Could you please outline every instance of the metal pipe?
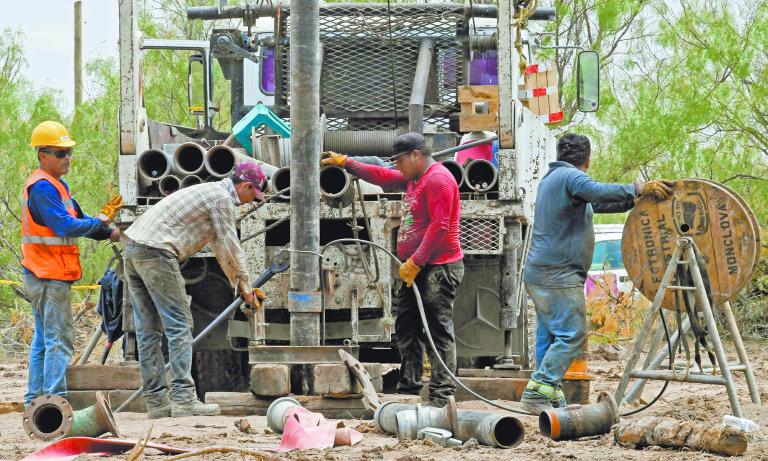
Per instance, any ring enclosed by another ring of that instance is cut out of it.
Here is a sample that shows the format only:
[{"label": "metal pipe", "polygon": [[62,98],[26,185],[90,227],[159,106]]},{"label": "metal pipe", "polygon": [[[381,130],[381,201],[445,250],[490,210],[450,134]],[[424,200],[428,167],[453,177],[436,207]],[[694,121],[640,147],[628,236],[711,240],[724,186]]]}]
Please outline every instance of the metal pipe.
[{"label": "metal pipe", "polygon": [[301,404],[296,400],[290,397],[282,397],[273,401],[268,408],[266,415],[267,425],[272,432],[278,434],[282,434],[284,429],[287,411],[297,407],[301,407]]},{"label": "metal pipe", "polygon": [[434,40],[425,37],[421,42],[413,82],[409,106],[409,132],[423,133],[424,127],[424,122],[423,117],[425,97],[434,54]]},{"label": "metal pipe", "polygon": [[498,140],[498,136],[491,136],[491,137],[484,139],[470,142],[436,152],[432,154],[433,159],[439,160],[441,158],[463,150],[471,148],[480,145],[491,143]]},{"label": "metal pipe", "polygon": [[203,147],[193,142],[187,142],[178,146],[175,151],[173,157],[173,170],[182,175],[196,174],[200,173],[204,167],[204,157],[206,152]]},{"label": "metal pipe", "polygon": [[276,191],[280,191],[285,189],[289,189],[282,194],[278,195],[278,198],[286,200],[289,200],[291,195],[290,184],[291,186],[291,180],[290,167],[283,167],[276,170],[272,176],[270,182],[272,190]]},{"label": "metal pipe", "polygon": [[330,151],[353,156],[361,155],[390,155],[392,144],[397,136],[406,132],[405,130],[389,130],[385,131],[326,131],[323,135],[323,150]]},{"label": "metal pipe", "polygon": [[[318,117],[320,110],[320,65],[322,56],[319,35],[319,0],[290,0],[291,23],[290,39],[291,141],[290,183],[302,185],[291,192],[292,199],[290,203],[291,220],[290,224],[291,270],[289,284],[289,297],[317,293],[317,297],[308,297],[319,300],[320,275],[320,262],[317,256],[320,250],[319,164],[322,147],[322,132]],[[310,302],[303,302],[290,309],[290,344],[298,346],[314,346],[320,344],[320,306]],[[308,387],[308,382],[302,378],[302,387]]]},{"label": "metal pipe", "polygon": [[458,187],[461,188],[464,184],[464,168],[457,162],[453,160],[444,160],[440,162],[451,173],[454,178],[456,182]]},{"label": "metal pipe", "polygon": [[159,191],[163,196],[167,196],[175,192],[181,188],[181,181],[177,176],[173,175],[168,175],[159,180]]},{"label": "metal pipe", "polygon": [[539,427],[541,434],[555,441],[576,439],[589,436],[605,434],[609,432],[614,424],[618,423],[619,419],[618,407],[612,396],[605,392],[601,392],[596,403],[584,405],[572,405],[562,408],[554,408],[541,412],[539,416]]},{"label": "metal pipe", "polygon": [[742,367],[746,375],[746,379],[750,395],[753,403],[757,405],[761,405],[760,393],[755,381],[750,359],[745,349],[729,300],[722,304],[722,310],[726,319],[726,324],[730,333],[740,359],[741,365],[731,366],[731,370],[738,370]]},{"label": "metal pipe", "polygon": [[259,17],[265,16],[274,17],[279,8],[279,1],[273,2],[264,2],[246,6],[219,7],[187,7],[187,18],[191,20],[199,19],[204,20],[229,19],[239,19],[244,17],[247,13]]},{"label": "metal pipe", "polygon": [[212,176],[219,178],[224,178],[234,169],[236,164],[243,162],[247,162],[256,163],[264,172],[267,178],[271,178],[272,174],[277,171],[278,167],[251,157],[246,154],[244,149],[234,148],[224,145],[218,145],[209,149],[205,154],[204,163],[205,170]]},{"label": "metal pipe", "polygon": [[477,192],[485,192],[490,191],[497,187],[497,171],[491,162],[481,159],[474,159],[465,167],[465,182],[471,189]]},{"label": "metal pipe", "polygon": [[181,182],[181,188],[184,188],[192,186],[201,184],[203,181],[201,177],[197,175],[189,175],[185,177],[184,177]]},{"label": "metal pipe", "polygon": [[635,370],[630,373],[631,377],[636,378],[671,381],[677,381],[704,384],[713,384],[724,385],[726,381],[723,377],[697,373],[688,373],[686,376],[684,373],[668,370]]},{"label": "metal pipe", "polygon": [[103,333],[100,326],[98,326],[93,333],[85,350],[80,358],[77,363],[79,365],[85,364],[96,346]]},{"label": "metal pipe", "polygon": [[505,448],[511,448],[520,444],[524,438],[524,426],[520,420],[511,416],[495,413],[466,410],[458,410],[458,431],[452,435],[463,442],[473,438],[483,445]]},{"label": "metal pipe", "polygon": [[326,198],[339,198],[345,195],[350,189],[351,180],[350,177],[345,170],[337,166],[329,165],[320,169],[319,180],[320,194]]},{"label": "metal pipe", "polygon": [[137,160],[137,168],[139,176],[149,181],[157,181],[171,173],[173,160],[172,155],[166,153],[159,149],[148,149],[141,153]]}]

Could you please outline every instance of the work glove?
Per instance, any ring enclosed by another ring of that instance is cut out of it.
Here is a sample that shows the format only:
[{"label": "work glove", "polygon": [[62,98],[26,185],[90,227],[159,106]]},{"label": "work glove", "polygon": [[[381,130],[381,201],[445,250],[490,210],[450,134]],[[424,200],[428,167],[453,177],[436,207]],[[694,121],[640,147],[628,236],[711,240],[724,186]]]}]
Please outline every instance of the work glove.
[{"label": "work glove", "polygon": [[653,181],[639,182],[636,185],[637,194],[640,196],[652,194],[659,200],[665,200],[671,197],[673,193],[674,181],[664,180],[651,180]]},{"label": "work glove", "polygon": [[336,166],[344,168],[346,164],[348,156],[346,155],[336,153],[331,151],[322,152],[320,166]]},{"label": "work glove", "polygon": [[421,268],[414,263],[411,258],[408,258],[406,262],[402,263],[399,269],[399,273],[408,288],[412,287],[414,281],[421,269]]},{"label": "work glove", "polygon": [[111,222],[114,218],[118,211],[123,207],[124,203],[122,196],[118,194],[112,197],[100,210],[97,218],[104,222]]},{"label": "work glove", "polygon": [[264,292],[259,288],[254,288],[251,290],[246,290],[242,291],[241,295],[246,303],[241,306],[242,312],[248,316],[252,316],[256,310],[261,309],[261,302],[265,300],[266,296]]}]

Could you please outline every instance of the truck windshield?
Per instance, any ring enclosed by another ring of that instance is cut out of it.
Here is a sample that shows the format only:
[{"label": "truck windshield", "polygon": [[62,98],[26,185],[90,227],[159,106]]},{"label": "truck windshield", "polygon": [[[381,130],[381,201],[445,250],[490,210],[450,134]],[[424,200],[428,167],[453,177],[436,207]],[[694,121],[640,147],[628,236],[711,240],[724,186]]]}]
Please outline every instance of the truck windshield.
[{"label": "truck windshield", "polygon": [[621,249],[621,242],[620,238],[615,240],[608,240],[596,242],[594,250],[592,263],[590,269],[592,271],[624,269],[623,259]]}]

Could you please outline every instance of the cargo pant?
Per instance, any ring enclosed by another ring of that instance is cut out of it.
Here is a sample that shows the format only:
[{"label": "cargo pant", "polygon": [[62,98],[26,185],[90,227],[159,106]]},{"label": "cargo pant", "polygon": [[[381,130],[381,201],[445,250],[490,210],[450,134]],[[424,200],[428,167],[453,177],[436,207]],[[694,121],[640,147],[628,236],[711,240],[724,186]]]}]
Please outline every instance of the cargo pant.
[{"label": "cargo pant", "polygon": [[161,348],[163,333],[167,337],[171,379],[170,398],[174,403],[183,403],[196,398],[194,383],[191,373],[193,320],[177,258],[171,252],[142,245],[125,238],[123,242],[125,250],[125,275],[134,316],[140,368],[143,386],[143,394],[149,406],[162,406],[169,399],[165,368],[165,364]]},{"label": "cargo pant", "polygon": [[[444,406],[447,402],[447,398],[455,393],[455,385],[432,351],[424,332],[413,289],[407,288],[403,282],[393,297],[393,304],[396,314],[395,330],[398,348],[401,358],[400,379],[397,386],[398,393],[418,394],[422,389],[423,355],[426,346],[431,366],[431,373],[429,385],[429,402],[437,406]],[[428,323],[429,330],[441,357],[452,372],[456,372],[456,351],[453,320],[453,303],[464,273],[463,261],[441,265],[426,265],[419,273],[415,280],[420,292]]]},{"label": "cargo pant", "polygon": [[55,394],[66,398],[67,391],[66,380],[66,370],[73,353],[74,330],[71,306],[71,282],[40,279],[30,272],[23,275],[23,288],[30,301],[34,318],[34,331],[30,350],[28,376],[28,390],[24,397],[24,405],[28,404],[38,396],[46,394]]},{"label": "cargo pant", "polygon": [[536,315],[536,368],[531,377],[534,381],[550,385],[557,388],[561,386],[562,380],[571,364],[580,354],[587,339],[586,302],[583,287],[577,287],[555,288],[526,283],[524,288],[535,305]]}]

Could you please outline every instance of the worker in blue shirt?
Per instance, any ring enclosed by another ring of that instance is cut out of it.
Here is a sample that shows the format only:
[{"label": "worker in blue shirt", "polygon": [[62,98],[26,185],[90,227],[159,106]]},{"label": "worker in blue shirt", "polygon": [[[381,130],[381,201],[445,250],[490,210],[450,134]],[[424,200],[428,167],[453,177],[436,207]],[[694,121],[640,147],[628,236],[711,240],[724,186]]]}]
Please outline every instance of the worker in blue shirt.
[{"label": "worker in blue shirt", "polygon": [[71,284],[82,276],[76,237],[84,236],[98,240],[110,239],[117,242],[120,231],[107,225],[112,216],[106,215],[95,218],[85,215],[73,198],[66,183],[61,177],[69,171],[74,143],[63,124],[45,120],[33,130],[30,145],[36,149],[39,166],[28,178],[23,188],[22,217],[22,242],[23,290],[32,306],[35,325],[30,351],[28,375],[28,390],[24,397],[25,406],[40,395],[54,394],[66,397],[66,368],[72,356],[74,331],[71,309]]},{"label": "worker in blue shirt", "polygon": [[568,132],[557,143],[557,161],[548,164],[550,168],[539,184],[536,200],[531,245],[524,271],[525,288],[536,309],[536,367],[520,401],[526,409],[536,414],[554,407],[564,407],[566,403],[562,388],[562,380],[568,368],[581,351],[587,339],[586,306],[584,286],[593,255],[594,245],[593,213],[617,213],[627,211],[634,207],[634,198],[648,194],[664,201],[671,196],[674,182],[662,180],[624,184],[606,184],[597,182],[585,173],[589,167],[591,150],[589,138]]}]

